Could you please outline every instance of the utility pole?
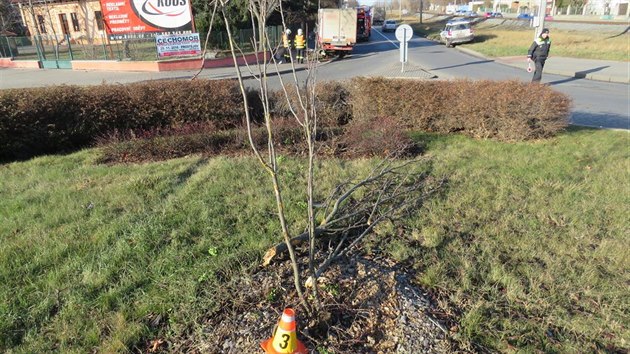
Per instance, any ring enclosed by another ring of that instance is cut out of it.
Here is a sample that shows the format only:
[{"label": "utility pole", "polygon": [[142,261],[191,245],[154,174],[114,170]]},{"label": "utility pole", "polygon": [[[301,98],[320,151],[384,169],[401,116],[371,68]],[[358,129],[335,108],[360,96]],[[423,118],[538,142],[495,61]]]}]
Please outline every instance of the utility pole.
[{"label": "utility pole", "polygon": [[546,12],[546,8],[547,0],[540,0],[538,12],[538,25],[535,29],[535,33],[534,38],[537,38],[540,33],[544,27]]}]

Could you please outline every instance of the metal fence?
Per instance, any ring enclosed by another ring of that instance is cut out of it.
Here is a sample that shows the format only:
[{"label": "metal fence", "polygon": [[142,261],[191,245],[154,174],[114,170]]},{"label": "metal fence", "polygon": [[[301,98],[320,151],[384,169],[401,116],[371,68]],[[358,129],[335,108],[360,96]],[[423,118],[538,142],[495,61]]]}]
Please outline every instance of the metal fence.
[{"label": "metal fence", "polygon": [[[118,60],[149,61],[158,59],[155,38],[146,38],[119,40],[110,40],[105,36],[87,38],[83,37],[75,38],[68,36],[41,35],[29,37],[16,37],[0,36],[0,57],[18,60]],[[227,32],[211,32],[207,47],[215,56],[228,55],[229,46]],[[252,45],[253,29],[242,29],[233,33],[235,43],[240,47],[243,52],[250,52],[254,49]],[[278,45],[282,32],[281,26],[267,27],[267,33],[274,47]],[[206,33],[200,33],[202,51],[206,40]]]}]

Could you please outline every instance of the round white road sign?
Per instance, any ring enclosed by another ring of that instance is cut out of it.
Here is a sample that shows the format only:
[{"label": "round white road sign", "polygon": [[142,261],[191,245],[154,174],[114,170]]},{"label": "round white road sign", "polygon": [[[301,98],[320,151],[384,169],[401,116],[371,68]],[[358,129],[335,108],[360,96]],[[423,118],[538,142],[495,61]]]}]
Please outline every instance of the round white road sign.
[{"label": "round white road sign", "polygon": [[395,35],[397,39],[401,42],[405,42],[409,41],[412,37],[413,36],[413,32],[412,28],[408,25],[407,24],[403,24],[403,25],[398,26],[395,32]]}]

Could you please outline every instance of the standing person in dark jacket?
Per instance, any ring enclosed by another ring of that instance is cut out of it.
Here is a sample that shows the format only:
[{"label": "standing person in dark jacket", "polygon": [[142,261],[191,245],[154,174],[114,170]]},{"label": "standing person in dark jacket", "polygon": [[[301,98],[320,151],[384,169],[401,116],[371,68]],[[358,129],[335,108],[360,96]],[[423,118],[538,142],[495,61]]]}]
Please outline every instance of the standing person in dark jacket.
[{"label": "standing person in dark jacket", "polygon": [[541,80],[543,69],[545,62],[548,57],[551,44],[549,36],[549,29],[544,28],[538,38],[536,38],[530,47],[528,51],[528,61],[529,63],[532,59],[535,63],[535,71],[531,82],[540,82]]}]

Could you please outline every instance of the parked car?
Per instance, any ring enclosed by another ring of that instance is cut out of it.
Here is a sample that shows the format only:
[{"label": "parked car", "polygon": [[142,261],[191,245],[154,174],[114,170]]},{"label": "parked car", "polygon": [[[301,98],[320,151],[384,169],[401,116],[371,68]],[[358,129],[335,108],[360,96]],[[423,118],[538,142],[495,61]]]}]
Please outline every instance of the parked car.
[{"label": "parked car", "polygon": [[466,10],[459,10],[455,11],[455,16],[465,16],[468,11]]},{"label": "parked car", "polygon": [[452,47],[456,44],[471,42],[474,38],[474,34],[470,22],[461,20],[446,23],[444,30],[440,34],[441,40],[445,43],[447,47]]},{"label": "parked car", "polygon": [[491,12],[489,17],[492,18],[503,18],[503,17],[502,13],[498,12]]},{"label": "parked car", "polygon": [[395,31],[398,25],[397,26],[396,20],[385,20],[383,23],[382,27],[382,31],[385,32],[391,31]]},{"label": "parked car", "polygon": [[476,17],[479,15],[475,12],[471,11],[467,11],[464,16],[469,17]]},{"label": "parked car", "polygon": [[[529,20],[534,18],[535,16],[535,14],[526,13],[522,13],[517,16],[517,19],[525,19]],[[553,16],[546,14],[545,16],[545,20],[549,21],[553,20]]]}]

